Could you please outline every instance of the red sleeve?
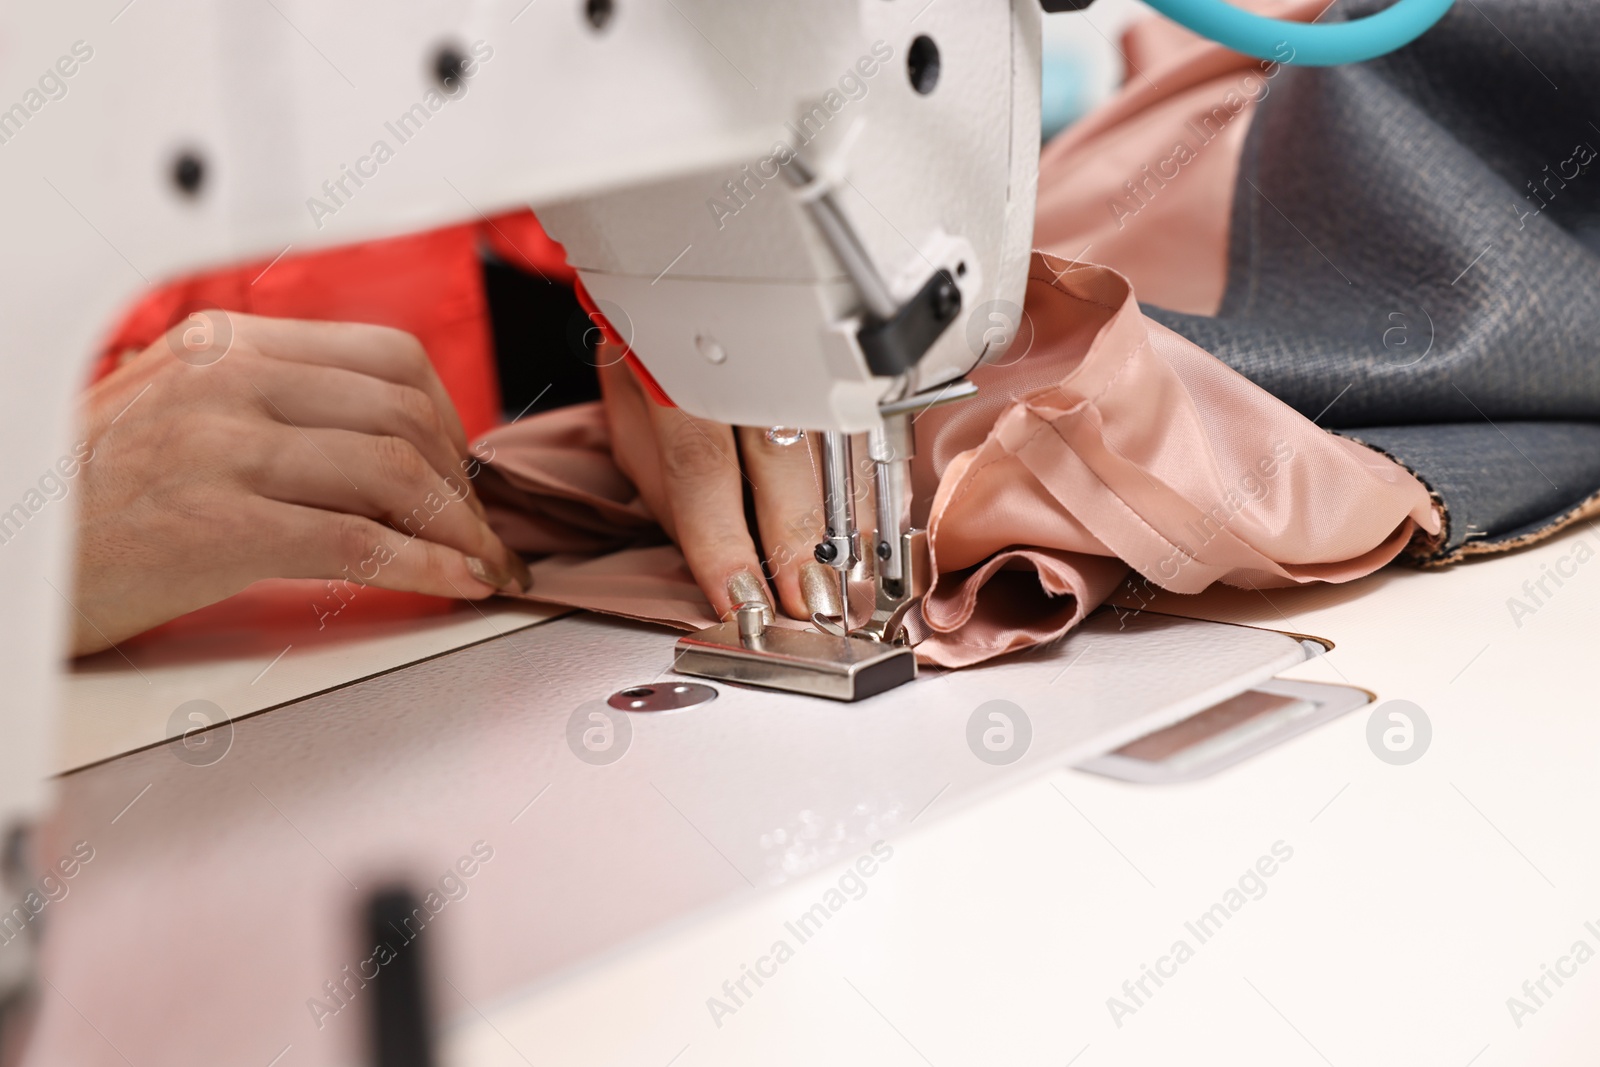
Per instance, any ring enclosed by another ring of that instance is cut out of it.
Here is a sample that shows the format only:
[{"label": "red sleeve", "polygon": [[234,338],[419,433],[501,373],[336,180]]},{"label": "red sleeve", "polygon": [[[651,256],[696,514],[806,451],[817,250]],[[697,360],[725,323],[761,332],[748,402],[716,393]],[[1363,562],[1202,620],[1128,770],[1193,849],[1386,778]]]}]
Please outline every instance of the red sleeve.
[{"label": "red sleeve", "polygon": [[478,254],[480,224],[470,224],[301,255],[291,252],[276,261],[262,260],[178,280],[146,296],[124,316],[100,354],[95,377],[108,373],[126,349],[143,349],[192,311],[212,307],[266,316],[324,321],[354,321],[394,327],[414,334],[425,347],[471,438],[500,423],[500,402],[486,302]]}]

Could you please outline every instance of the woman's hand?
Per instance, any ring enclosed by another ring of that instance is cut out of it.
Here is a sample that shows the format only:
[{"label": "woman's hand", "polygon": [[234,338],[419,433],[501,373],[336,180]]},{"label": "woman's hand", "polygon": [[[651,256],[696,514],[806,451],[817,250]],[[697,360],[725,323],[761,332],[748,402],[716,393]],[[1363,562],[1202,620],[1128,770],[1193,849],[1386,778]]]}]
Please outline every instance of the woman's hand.
[{"label": "woman's hand", "polygon": [[[614,344],[602,343],[598,352],[602,390],[618,464],[638,488],[648,508],[680,548],[692,573],[718,615],[726,619],[738,604],[758,601],[772,607],[772,587],[784,612],[803,620],[815,613],[839,616],[840,594],[838,572],[814,560],[813,551],[824,529],[817,444],[809,435],[787,446],[773,442],[764,429],[738,428],[694,418],[679,409],[658,404],[648,397]],[[758,548],[746,510],[747,488],[760,543]]]},{"label": "woman's hand", "polygon": [[268,577],[342,579],[392,589],[473,599],[527,589],[528,569],[489,529],[469,482],[478,469],[455,411],[419,342],[401,331],[367,325],[306,322],[199,311],[87,392],[77,541],[73,654],[94,652],[172,618],[218,601]]}]

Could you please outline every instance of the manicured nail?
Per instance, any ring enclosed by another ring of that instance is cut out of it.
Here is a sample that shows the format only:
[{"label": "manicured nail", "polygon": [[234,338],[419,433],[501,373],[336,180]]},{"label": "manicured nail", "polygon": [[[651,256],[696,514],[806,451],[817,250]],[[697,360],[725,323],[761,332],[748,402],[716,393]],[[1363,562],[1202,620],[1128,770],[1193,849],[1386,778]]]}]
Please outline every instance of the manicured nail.
[{"label": "manicured nail", "polygon": [[839,593],[838,571],[819,562],[809,561],[801,566],[801,592],[807,608],[812,614],[835,618],[842,614]]},{"label": "manicured nail", "polygon": [[532,587],[533,581],[530,569],[522,558],[515,551],[508,548],[506,553],[507,557],[508,570],[512,577],[512,587],[503,587],[501,592],[516,593],[527,593]]},{"label": "manicured nail", "polygon": [[741,604],[758,603],[764,608],[766,621],[770,623],[772,619],[772,605],[765,582],[749,569],[736,572],[727,580],[727,590],[730,600],[736,610]]},{"label": "manicured nail", "polygon": [[466,557],[466,568],[474,579],[497,590],[503,589],[510,580],[498,566],[492,565],[477,557]]}]

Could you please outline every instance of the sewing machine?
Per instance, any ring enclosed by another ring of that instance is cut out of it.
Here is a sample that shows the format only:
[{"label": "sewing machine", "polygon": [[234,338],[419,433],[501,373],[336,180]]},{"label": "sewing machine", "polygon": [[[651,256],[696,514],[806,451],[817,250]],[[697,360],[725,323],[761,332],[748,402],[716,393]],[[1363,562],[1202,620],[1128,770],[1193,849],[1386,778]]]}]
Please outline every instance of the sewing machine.
[{"label": "sewing machine", "polygon": [[[909,419],[921,405],[961,394],[955,382],[981,356],[960,324],[976,309],[1019,307],[1032,225],[1038,141],[1038,4],[1033,0],[972,6],[822,0],[807,5],[502,1],[472,5],[277,2],[242,6],[190,0],[154,5],[117,0],[85,7],[35,4],[0,16],[9,70],[42,72],[0,120],[0,184],[13,206],[0,293],[9,382],[0,403],[0,441],[12,487],[0,571],[9,600],[0,625],[0,668],[11,687],[0,764],[0,817],[11,828],[46,806],[61,635],[70,612],[70,506],[32,490],[71,448],[70,401],[96,340],[144,287],[197,270],[468,220],[532,204],[565,246],[601,311],[685,412],[737,424],[808,428],[827,440],[829,536],[818,557],[877,583],[879,609],[848,636],[763,633],[747,614],[686,657],[706,674],[742,678],[756,661],[766,683],[850,698],[912,677],[912,653],[894,640],[924,565],[908,516]],[[865,434],[886,529],[863,548],[853,517],[848,434]],[[13,862],[8,892],[28,881]]]}]

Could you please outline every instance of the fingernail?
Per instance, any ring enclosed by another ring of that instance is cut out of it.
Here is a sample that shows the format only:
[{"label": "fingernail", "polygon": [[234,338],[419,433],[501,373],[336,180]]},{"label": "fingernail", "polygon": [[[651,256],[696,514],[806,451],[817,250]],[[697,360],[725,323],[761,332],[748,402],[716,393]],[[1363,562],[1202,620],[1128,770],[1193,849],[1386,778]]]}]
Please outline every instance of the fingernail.
[{"label": "fingernail", "polygon": [[765,610],[765,618],[769,624],[772,620],[772,606],[765,582],[751,571],[747,569],[736,572],[727,581],[727,591],[730,599],[735,608],[743,604],[760,603]]},{"label": "fingernail", "polygon": [[839,593],[838,572],[820,562],[810,561],[801,566],[801,588],[803,599],[809,612],[835,618],[842,614]]},{"label": "fingernail", "polygon": [[530,569],[520,556],[515,551],[508,548],[507,553],[508,570],[512,576],[513,588],[502,588],[502,592],[525,593],[532,589],[533,581]]},{"label": "fingernail", "polygon": [[498,566],[490,564],[484,560],[476,557],[466,557],[466,568],[474,579],[497,590],[504,588],[510,580]]}]

